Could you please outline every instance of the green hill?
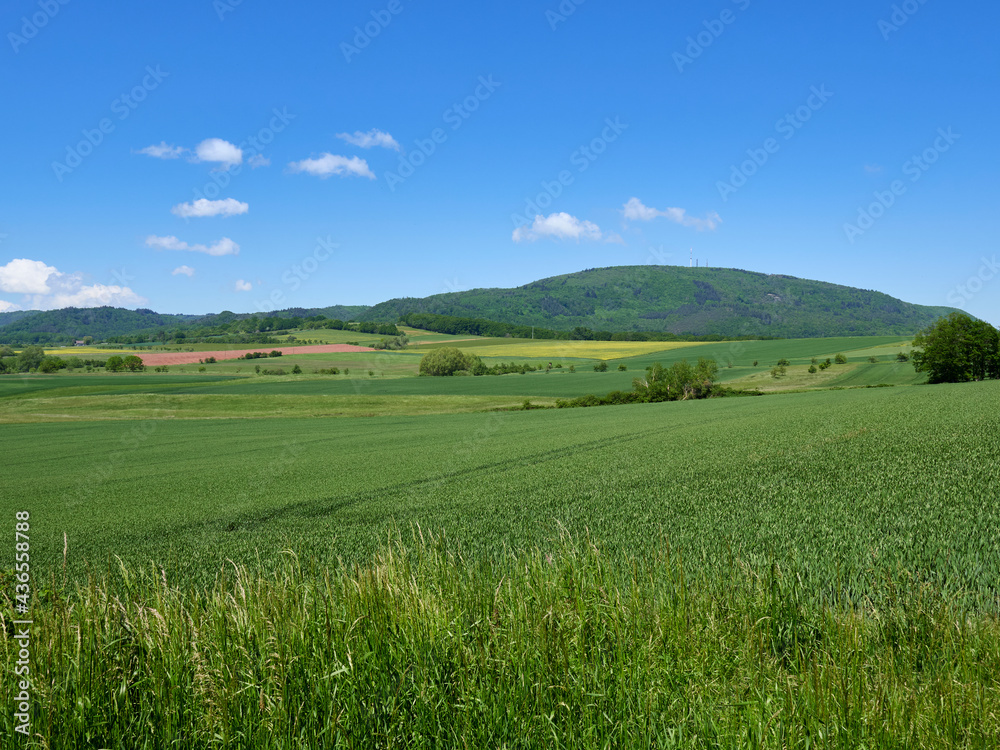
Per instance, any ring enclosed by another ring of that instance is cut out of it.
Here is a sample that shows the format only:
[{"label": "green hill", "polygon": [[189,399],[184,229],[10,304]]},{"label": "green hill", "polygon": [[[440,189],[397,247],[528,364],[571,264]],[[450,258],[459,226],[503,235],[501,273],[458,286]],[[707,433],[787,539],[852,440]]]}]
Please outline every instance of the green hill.
[{"label": "green hill", "polygon": [[701,335],[806,337],[913,334],[954,308],[924,306],[907,303],[882,293],[811,280],[732,269],[661,266],[624,266],[589,270],[545,279],[512,289],[477,289],[418,298],[395,299],[373,306],[359,316],[361,320],[393,320],[412,311],[480,318],[521,325],[534,325],[563,331],[581,327],[604,331],[654,331]]}]

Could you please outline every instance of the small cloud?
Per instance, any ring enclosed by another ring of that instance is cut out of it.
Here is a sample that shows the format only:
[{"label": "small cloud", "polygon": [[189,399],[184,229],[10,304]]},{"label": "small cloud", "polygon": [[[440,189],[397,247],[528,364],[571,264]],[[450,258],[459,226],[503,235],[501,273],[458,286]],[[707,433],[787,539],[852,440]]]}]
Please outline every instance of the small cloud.
[{"label": "small cloud", "polygon": [[347,176],[352,175],[366,177],[370,179],[375,179],[375,175],[371,171],[366,161],[357,157],[349,158],[324,152],[320,157],[307,159],[289,163],[289,167],[292,172],[304,172],[325,179],[334,174]]},{"label": "small cloud", "polygon": [[209,138],[198,144],[195,149],[196,160],[202,162],[216,162],[220,164],[219,169],[225,170],[242,163],[243,157],[242,150],[234,144],[219,138]]},{"label": "small cloud", "polygon": [[163,250],[169,250],[199,252],[214,256],[237,255],[240,249],[238,244],[225,236],[214,244],[210,246],[199,244],[192,245],[180,240],[174,236],[161,236],[149,235],[144,243],[148,246]]},{"label": "small cloud", "polygon": [[38,294],[48,294],[51,290],[48,282],[51,277],[61,275],[55,267],[47,266],[44,262],[22,258],[10,260],[6,265],[0,267],[0,291],[11,293]]},{"label": "small cloud", "polygon": [[270,159],[260,154],[256,154],[248,159],[247,164],[253,169],[261,167],[269,166],[271,163]]},{"label": "small cloud", "polygon": [[714,212],[709,212],[704,219],[688,216],[685,209],[669,207],[661,211],[644,205],[638,198],[632,197],[623,207],[625,220],[642,221],[650,221],[659,217],[663,217],[680,225],[694,228],[699,231],[708,230],[714,230],[722,221],[720,216]]},{"label": "small cloud", "polygon": [[342,139],[348,143],[362,148],[383,147],[397,151],[401,150],[400,144],[389,134],[379,130],[374,129],[364,133],[360,131],[356,131],[352,134],[346,133],[339,133],[336,137]]},{"label": "small cloud", "polygon": [[611,244],[619,244],[623,245],[627,244],[622,236],[616,233],[611,233],[605,238],[604,242]]},{"label": "small cloud", "polygon": [[866,164],[864,167],[865,171],[870,174],[877,174],[883,172],[883,167],[879,165],[871,164],[872,165]]},{"label": "small cloud", "polygon": [[174,159],[178,158],[184,153],[185,149],[179,146],[169,145],[163,140],[159,145],[151,145],[137,151],[136,153],[144,154],[155,158],[166,159]]},{"label": "small cloud", "polygon": [[7,312],[19,309],[17,305],[4,300],[0,300],[0,312]]},{"label": "small cloud", "polygon": [[231,198],[220,200],[210,200],[202,198],[195,201],[176,205],[171,209],[172,213],[183,218],[226,216],[238,215],[247,213],[249,208],[248,203],[238,201]]},{"label": "small cloud", "polygon": [[528,241],[532,242],[544,237],[550,237],[554,239],[595,240],[602,240],[602,233],[599,227],[594,223],[574,217],[564,212],[551,214],[547,217],[536,215],[533,223],[529,226],[522,226],[514,230],[512,237],[514,242]]},{"label": "small cloud", "polygon": [[193,268],[186,265],[182,265],[172,270],[172,275],[185,275],[192,278],[195,274],[195,270]]},{"label": "small cloud", "polygon": [[253,287],[251,282],[240,279],[236,281],[235,286],[236,291],[251,291]]}]

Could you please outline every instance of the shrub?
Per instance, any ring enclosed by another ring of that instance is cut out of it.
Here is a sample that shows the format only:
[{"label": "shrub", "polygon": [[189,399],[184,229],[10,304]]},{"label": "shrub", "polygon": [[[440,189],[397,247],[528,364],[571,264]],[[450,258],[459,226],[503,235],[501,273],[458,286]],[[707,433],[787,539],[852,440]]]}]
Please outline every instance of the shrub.
[{"label": "shrub", "polygon": [[909,361],[909,356],[905,353],[901,351],[896,356],[896,360],[899,362],[904,363]]},{"label": "shrub", "polygon": [[301,374],[302,371],[300,366],[296,363],[291,370],[292,374]]},{"label": "shrub", "polygon": [[835,355],[834,360],[836,364],[844,364],[848,361],[846,356],[842,352]]},{"label": "shrub", "polygon": [[624,364],[619,364],[618,369],[618,371],[627,371],[627,366]]},{"label": "shrub", "polygon": [[785,366],[779,365],[772,368],[771,372],[771,376],[776,379],[785,376],[787,371]]},{"label": "shrub", "polygon": [[595,365],[593,368],[595,372],[605,372],[608,370],[608,366],[607,362],[602,360],[602,361]]},{"label": "shrub", "polygon": [[790,366],[791,362],[787,359],[783,358],[778,360],[777,364],[780,368],[782,366],[785,367]]},{"label": "shrub", "polygon": [[810,374],[814,374],[818,372],[817,366],[815,365],[809,365],[811,366],[807,369]]}]

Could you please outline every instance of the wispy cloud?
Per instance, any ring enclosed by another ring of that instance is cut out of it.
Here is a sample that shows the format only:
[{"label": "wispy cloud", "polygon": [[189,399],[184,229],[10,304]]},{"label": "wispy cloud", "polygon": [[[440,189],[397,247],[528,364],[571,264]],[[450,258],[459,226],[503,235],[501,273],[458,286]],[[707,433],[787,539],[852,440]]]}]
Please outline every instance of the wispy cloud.
[{"label": "wispy cloud", "polygon": [[191,267],[186,265],[182,265],[171,271],[172,275],[185,275],[192,278],[195,274],[195,270]]},{"label": "wispy cloud", "polygon": [[247,213],[249,209],[248,203],[238,201],[231,198],[219,200],[210,200],[202,198],[195,201],[176,205],[171,209],[172,213],[183,218],[207,217],[222,216],[227,217]]},{"label": "wispy cloud", "polygon": [[224,237],[211,246],[200,244],[190,244],[180,240],[174,236],[161,236],[149,235],[145,242],[147,246],[163,250],[169,250],[197,252],[215,256],[237,255],[240,249],[238,244],[228,238]]},{"label": "wispy cloud", "polygon": [[598,241],[602,239],[602,233],[598,225],[586,220],[581,220],[565,212],[551,214],[547,217],[536,215],[532,225],[515,228],[512,236],[513,242],[535,241],[544,237],[555,239],[565,239]]},{"label": "wispy cloud", "polygon": [[235,289],[238,291],[251,291],[253,287],[252,283],[241,279],[238,279],[235,284]]},{"label": "wispy cloud", "polygon": [[376,129],[372,129],[366,133],[360,131],[356,131],[352,134],[346,133],[339,133],[336,137],[342,139],[348,143],[362,148],[383,147],[397,151],[401,150],[400,144],[388,133]]},{"label": "wispy cloud", "polygon": [[355,176],[366,177],[370,179],[375,179],[375,175],[370,169],[366,161],[358,157],[347,158],[343,156],[324,153],[320,157],[306,159],[296,162],[289,163],[289,169],[293,172],[303,172],[326,179],[332,175]]},{"label": "wispy cloud", "polygon": [[160,144],[148,146],[135,152],[138,153],[161,159],[175,159],[180,157],[186,150],[180,146],[168,145],[164,140]]},{"label": "wispy cloud", "polygon": [[646,206],[638,198],[632,197],[623,207],[624,216],[626,220],[635,221],[649,221],[662,217],[686,227],[690,227],[699,231],[708,230],[714,230],[722,221],[720,216],[714,212],[710,212],[703,218],[688,216],[686,210],[682,208],[669,207],[664,210],[660,210]]}]

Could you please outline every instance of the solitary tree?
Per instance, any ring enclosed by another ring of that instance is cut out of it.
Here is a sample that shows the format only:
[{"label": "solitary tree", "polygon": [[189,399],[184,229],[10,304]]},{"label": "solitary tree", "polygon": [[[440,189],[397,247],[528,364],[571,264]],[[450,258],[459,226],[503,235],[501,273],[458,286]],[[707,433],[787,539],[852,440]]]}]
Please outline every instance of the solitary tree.
[{"label": "solitary tree", "polygon": [[912,344],[918,349],[911,354],[916,371],[928,373],[930,383],[959,382],[1000,377],[1000,333],[988,323],[974,319],[964,313],[956,312],[938,320],[915,336]]},{"label": "solitary tree", "polygon": [[124,368],[132,372],[143,370],[145,366],[141,358],[136,355],[128,355],[121,361]]},{"label": "solitary tree", "polygon": [[119,372],[123,370],[125,366],[123,358],[117,355],[110,356],[105,364],[105,369],[111,372]]}]

